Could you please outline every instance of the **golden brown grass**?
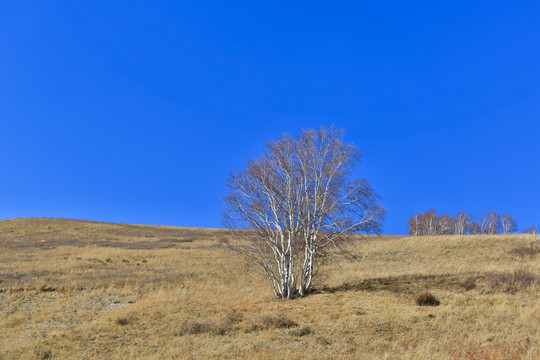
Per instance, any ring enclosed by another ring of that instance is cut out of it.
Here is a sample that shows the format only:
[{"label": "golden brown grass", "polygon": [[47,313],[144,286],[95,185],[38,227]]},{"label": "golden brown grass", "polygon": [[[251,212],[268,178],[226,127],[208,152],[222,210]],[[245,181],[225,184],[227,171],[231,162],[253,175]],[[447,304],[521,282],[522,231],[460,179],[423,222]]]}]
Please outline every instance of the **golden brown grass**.
[{"label": "golden brown grass", "polygon": [[[275,299],[269,286],[258,270],[246,266],[241,258],[221,244],[226,233],[220,230],[114,224],[57,219],[15,219],[0,221],[0,359],[206,359],[210,358],[363,359],[540,359],[540,301],[539,294],[540,254],[516,255],[515,248],[539,246],[535,235],[408,237],[386,236],[359,241],[349,249],[358,259],[334,258],[322,265],[314,293],[305,298],[288,301]],[[436,307],[416,306],[415,295],[430,292],[441,304]]]}]

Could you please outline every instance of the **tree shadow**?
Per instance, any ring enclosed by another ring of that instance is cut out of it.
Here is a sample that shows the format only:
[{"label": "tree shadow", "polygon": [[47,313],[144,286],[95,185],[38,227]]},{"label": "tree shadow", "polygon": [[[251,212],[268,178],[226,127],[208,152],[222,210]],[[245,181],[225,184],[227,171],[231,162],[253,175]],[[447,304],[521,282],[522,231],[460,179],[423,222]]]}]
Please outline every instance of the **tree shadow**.
[{"label": "tree shadow", "polygon": [[314,289],[312,293],[333,293],[345,291],[365,291],[369,292],[384,291],[388,291],[398,294],[414,294],[420,291],[428,289],[461,290],[465,290],[465,286],[467,279],[474,275],[471,273],[463,273],[459,274],[414,275],[416,274],[379,278],[366,279],[358,282],[349,282],[333,287],[325,287]]}]

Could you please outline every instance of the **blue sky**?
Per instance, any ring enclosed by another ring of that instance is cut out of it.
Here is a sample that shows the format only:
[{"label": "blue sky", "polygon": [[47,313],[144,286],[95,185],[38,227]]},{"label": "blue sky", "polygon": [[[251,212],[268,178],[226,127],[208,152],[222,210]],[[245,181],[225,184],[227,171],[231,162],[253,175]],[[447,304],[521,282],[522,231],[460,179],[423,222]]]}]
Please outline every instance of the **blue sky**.
[{"label": "blue sky", "polygon": [[332,123],[345,129],[347,141],[355,143],[364,156],[356,175],[368,178],[388,209],[384,232],[405,234],[408,215],[433,208],[452,214],[463,208],[478,216],[492,210],[514,215],[520,229],[540,223],[540,3],[536,1],[371,2],[344,2],[136,1],[27,1],[0,3],[0,218],[39,216],[77,218],[120,222],[219,227],[226,179],[230,170],[241,170],[249,159],[257,157],[267,140]]}]

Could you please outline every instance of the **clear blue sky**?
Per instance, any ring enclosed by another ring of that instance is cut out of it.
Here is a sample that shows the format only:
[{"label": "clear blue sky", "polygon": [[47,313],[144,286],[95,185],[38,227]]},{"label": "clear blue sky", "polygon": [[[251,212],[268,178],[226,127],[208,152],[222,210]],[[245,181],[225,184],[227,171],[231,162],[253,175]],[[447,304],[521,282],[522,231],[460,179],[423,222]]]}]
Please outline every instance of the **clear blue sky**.
[{"label": "clear blue sky", "polygon": [[78,218],[120,222],[219,227],[228,170],[242,170],[248,159],[257,157],[267,140],[332,123],[346,130],[346,140],[355,143],[364,156],[357,175],[368,178],[388,209],[384,230],[388,233],[405,233],[408,215],[433,207],[452,214],[463,208],[478,216],[491,210],[514,215],[520,229],[540,223],[540,1],[356,2],[143,1],[5,1],[0,3],[0,218],[40,216]]}]

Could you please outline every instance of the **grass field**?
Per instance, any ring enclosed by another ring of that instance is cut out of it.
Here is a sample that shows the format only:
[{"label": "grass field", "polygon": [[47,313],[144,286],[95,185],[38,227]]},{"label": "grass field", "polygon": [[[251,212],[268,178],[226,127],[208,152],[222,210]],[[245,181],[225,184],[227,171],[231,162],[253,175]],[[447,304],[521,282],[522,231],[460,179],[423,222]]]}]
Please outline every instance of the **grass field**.
[{"label": "grass field", "polygon": [[[360,240],[349,249],[358,259],[335,258],[322,265],[315,286],[318,290],[306,298],[291,300],[277,300],[259,269],[248,267],[239,255],[228,250],[223,244],[226,233],[221,230],[116,224],[58,219],[12,219],[0,221],[0,359],[165,359],[216,358],[272,359],[540,359],[540,237],[526,235],[410,237],[384,236]],[[440,306],[417,306],[416,295],[427,290],[440,301]]]}]

